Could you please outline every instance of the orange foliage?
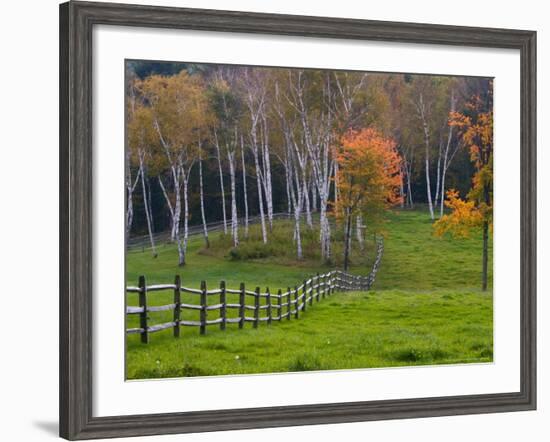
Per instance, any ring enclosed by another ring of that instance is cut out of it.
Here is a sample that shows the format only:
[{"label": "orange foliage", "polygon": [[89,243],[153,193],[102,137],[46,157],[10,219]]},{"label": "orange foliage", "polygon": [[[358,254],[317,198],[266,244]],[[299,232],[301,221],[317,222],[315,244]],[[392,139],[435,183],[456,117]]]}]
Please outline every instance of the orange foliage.
[{"label": "orange foliage", "polygon": [[469,148],[470,158],[475,168],[475,173],[472,180],[472,187],[465,200],[460,199],[458,193],[454,190],[448,191],[445,205],[452,210],[451,214],[443,216],[434,226],[435,234],[440,236],[447,232],[460,237],[466,236],[471,228],[478,227],[485,223],[492,229],[493,181],[493,110],[484,110],[484,104],[478,95],[472,97],[466,105],[465,112],[451,112],[449,116],[449,125],[457,128],[463,143]]},{"label": "orange foliage", "polygon": [[440,237],[446,232],[450,232],[453,236],[460,237],[468,237],[471,229],[477,227],[481,226],[483,219],[481,212],[476,206],[474,201],[466,201],[460,198],[458,191],[452,189],[447,191],[447,198],[444,204],[453,211],[443,216],[434,224],[435,234]]},{"label": "orange foliage", "polygon": [[368,128],[358,131],[350,130],[342,138],[336,156],[339,168],[337,179],[338,191],[339,189],[336,211],[337,216],[342,216],[346,211],[350,214],[362,214],[366,216],[371,216],[383,209],[400,202],[401,198],[399,192],[401,181],[401,160],[394,141],[383,136],[380,132],[373,128]]}]

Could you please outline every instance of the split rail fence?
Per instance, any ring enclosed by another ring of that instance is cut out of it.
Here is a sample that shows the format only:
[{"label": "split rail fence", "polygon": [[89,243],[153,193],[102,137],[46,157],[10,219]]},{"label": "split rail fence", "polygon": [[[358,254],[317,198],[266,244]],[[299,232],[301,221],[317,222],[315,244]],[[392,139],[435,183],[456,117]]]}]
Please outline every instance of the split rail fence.
[{"label": "split rail fence", "polygon": [[[181,285],[181,278],[177,274],[173,284],[159,284],[147,286],[145,276],[140,276],[138,286],[128,286],[126,292],[138,294],[138,306],[126,306],[126,315],[139,315],[139,327],[126,329],[127,334],[140,334],[142,343],[148,343],[151,333],[172,328],[174,337],[179,337],[181,326],[199,327],[200,335],[206,334],[207,327],[217,325],[222,330],[226,329],[227,324],[237,324],[239,328],[243,328],[246,322],[252,323],[253,328],[257,328],[260,322],[266,322],[268,325],[275,321],[296,319],[316,302],[321,300],[337,291],[368,291],[373,284],[378,270],[383,252],[383,238],[378,236],[376,257],[371,271],[368,276],[359,276],[338,270],[334,270],[324,274],[317,274],[292,287],[288,287],[284,293],[280,288],[276,293],[271,293],[268,287],[263,293],[258,286],[253,290],[248,290],[242,282],[239,289],[231,289],[226,287],[225,281],[221,281],[219,288],[208,290],[206,282],[202,281],[199,289],[185,287]],[[156,306],[148,306],[148,295],[153,292],[173,291],[173,303]],[[173,311],[172,321],[149,325],[149,312]],[[199,304],[189,304],[181,301],[184,293],[198,297]],[[199,320],[191,320],[181,317],[184,310],[196,311]],[[214,320],[207,317],[213,312],[219,312]],[[238,298],[238,302],[228,302],[229,297]],[[213,303],[208,299],[216,299]],[[236,313],[230,314],[231,309]],[[251,299],[253,303],[246,303]]]}]

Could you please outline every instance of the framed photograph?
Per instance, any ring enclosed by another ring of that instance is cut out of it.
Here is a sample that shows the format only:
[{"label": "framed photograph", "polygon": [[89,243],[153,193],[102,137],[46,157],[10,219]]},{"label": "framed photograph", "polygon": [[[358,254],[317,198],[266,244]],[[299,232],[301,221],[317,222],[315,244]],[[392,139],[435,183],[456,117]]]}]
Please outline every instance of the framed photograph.
[{"label": "framed photograph", "polygon": [[528,410],[536,408],[536,32],[526,31],[68,1],[60,7],[60,436],[71,440]]}]

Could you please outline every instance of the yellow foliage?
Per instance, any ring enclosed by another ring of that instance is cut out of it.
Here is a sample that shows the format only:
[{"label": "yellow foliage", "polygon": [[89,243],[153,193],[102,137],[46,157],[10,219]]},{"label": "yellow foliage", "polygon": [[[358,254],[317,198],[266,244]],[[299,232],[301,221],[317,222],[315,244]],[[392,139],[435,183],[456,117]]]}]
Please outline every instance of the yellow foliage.
[{"label": "yellow foliage", "polygon": [[445,205],[452,210],[450,214],[444,216],[434,224],[434,233],[439,236],[447,232],[458,237],[466,237],[471,229],[479,227],[485,223],[492,229],[493,181],[493,114],[492,109],[485,111],[480,96],[474,96],[466,105],[466,112],[451,112],[449,116],[449,125],[457,128],[462,141],[465,146],[469,148],[470,158],[475,168],[475,172],[472,181],[472,187],[467,196],[466,200],[461,199],[456,190],[448,190]]},{"label": "yellow foliage", "polygon": [[446,231],[457,237],[468,237],[471,229],[482,225],[483,219],[481,212],[476,206],[474,201],[467,201],[460,198],[458,191],[452,189],[447,191],[447,198],[444,204],[453,211],[441,217],[434,225],[434,231],[437,236],[442,236]]}]

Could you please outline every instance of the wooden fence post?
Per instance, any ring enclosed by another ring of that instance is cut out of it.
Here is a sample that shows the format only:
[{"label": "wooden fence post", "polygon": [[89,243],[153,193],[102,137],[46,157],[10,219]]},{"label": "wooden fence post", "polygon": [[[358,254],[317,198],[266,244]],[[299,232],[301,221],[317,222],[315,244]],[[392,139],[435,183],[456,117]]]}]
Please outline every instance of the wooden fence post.
[{"label": "wooden fence post", "polygon": [[206,311],[207,303],[207,294],[206,281],[202,280],[200,290],[201,290],[200,299],[201,310],[200,311],[200,334],[202,335],[206,334],[206,330],[207,310]]},{"label": "wooden fence post", "polygon": [[324,299],[326,296],[328,286],[327,285],[327,273],[323,274],[323,285],[322,298]]},{"label": "wooden fence post", "polygon": [[287,316],[287,320],[290,320],[291,318],[291,291],[290,287],[287,287],[287,311],[288,315]]},{"label": "wooden fence post", "polygon": [[139,276],[139,305],[143,310],[140,314],[140,326],[143,330],[141,333],[141,343],[147,344],[149,341],[148,326],[147,322],[148,318],[147,305],[147,289],[145,276]]},{"label": "wooden fence post", "polygon": [[220,304],[222,304],[220,310],[220,315],[221,319],[220,326],[220,330],[225,330],[226,328],[226,285],[225,281],[221,281],[220,284]]},{"label": "wooden fence post", "polygon": [[321,281],[319,273],[317,271],[316,280],[317,289],[316,292],[316,301],[319,302],[320,298],[320,287]]},{"label": "wooden fence post", "polygon": [[306,310],[307,298],[307,283],[305,279],[303,282],[302,295],[303,293],[303,312],[307,311]]},{"label": "wooden fence post", "polygon": [[272,321],[272,302],[271,295],[269,289],[269,287],[266,287],[266,291],[267,297],[266,295],[267,313],[267,324],[270,325],[271,325]]},{"label": "wooden fence post", "polygon": [[282,292],[280,288],[278,291],[278,302],[277,300],[278,308],[278,321],[280,322],[282,319]]},{"label": "wooden fence post", "polygon": [[240,302],[239,311],[239,315],[240,319],[239,324],[239,328],[242,329],[244,325],[245,319],[245,284],[243,281],[240,285],[239,304]]},{"label": "wooden fence post", "polygon": [[181,280],[180,275],[175,275],[174,302],[174,311],[173,318],[174,322],[173,333],[174,337],[180,337],[181,305]]},{"label": "wooden fence post", "polygon": [[260,291],[260,287],[256,287],[255,295],[254,300],[254,318],[253,327],[256,328],[258,327],[259,319],[259,311]]},{"label": "wooden fence post", "polygon": [[295,318],[298,319],[299,319],[299,307],[298,292],[298,288],[296,285],[294,291],[295,309]]},{"label": "wooden fence post", "polygon": [[314,284],[313,282],[314,278],[312,276],[309,290],[310,292],[310,296],[309,305],[311,306],[313,305],[314,295],[314,291],[313,286],[314,288]]}]

